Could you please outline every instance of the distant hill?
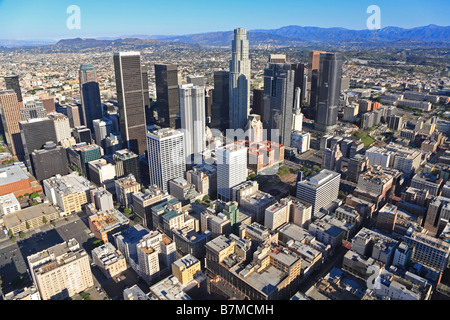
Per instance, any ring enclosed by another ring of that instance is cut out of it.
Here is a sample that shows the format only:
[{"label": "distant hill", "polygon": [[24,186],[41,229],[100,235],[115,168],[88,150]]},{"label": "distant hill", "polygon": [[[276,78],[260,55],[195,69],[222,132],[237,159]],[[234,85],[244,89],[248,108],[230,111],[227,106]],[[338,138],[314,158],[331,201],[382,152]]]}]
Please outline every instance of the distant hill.
[{"label": "distant hill", "polygon": [[[307,43],[332,43],[336,44],[344,42],[367,42],[375,44],[379,42],[385,43],[403,41],[436,42],[446,42],[450,43],[450,26],[445,27],[433,25],[428,26],[406,29],[395,27],[387,27],[377,30],[351,30],[343,28],[327,28],[313,27],[291,26],[282,27],[277,29],[270,29],[248,30],[248,38],[252,45],[266,44],[271,43],[281,45],[292,45],[300,42]],[[229,46],[233,37],[233,31],[217,32],[202,33],[189,35],[175,36],[164,38],[159,37],[160,41],[180,42],[210,46]]]},{"label": "distant hill", "polygon": [[[342,28],[328,28],[293,26],[287,26],[276,29],[261,29],[248,31],[248,37],[251,46],[264,45],[270,44],[276,46],[319,46],[323,48],[330,47],[366,47],[428,47],[432,46],[441,47],[450,47],[450,26],[430,25],[408,29],[396,27],[387,27],[377,30],[353,30]],[[54,44],[49,41],[40,41],[0,40],[0,46],[8,47],[29,46],[46,46],[45,50],[70,51],[101,47],[117,47],[142,48],[152,46],[162,46],[173,45],[191,47],[205,46],[210,47],[229,47],[233,38],[233,30],[193,34],[169,36],[157,35],[134,35],[118,37],[104,37],[84,39],[80,38],[72,39],[63,39]]]}]

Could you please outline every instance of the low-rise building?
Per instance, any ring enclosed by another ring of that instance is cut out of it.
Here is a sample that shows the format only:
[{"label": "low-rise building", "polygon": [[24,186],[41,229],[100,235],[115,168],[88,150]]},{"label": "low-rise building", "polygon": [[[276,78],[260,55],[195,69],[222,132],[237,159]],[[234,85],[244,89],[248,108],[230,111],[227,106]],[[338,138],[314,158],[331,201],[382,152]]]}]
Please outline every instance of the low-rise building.
[{"label": "low-rise building", "polygon": [[112,278],[126,270],[127,268],[125,256],[118,250],[109,242],[99,247],[93,249],[92,252],[93,261],[100,269],[107,278]]}]

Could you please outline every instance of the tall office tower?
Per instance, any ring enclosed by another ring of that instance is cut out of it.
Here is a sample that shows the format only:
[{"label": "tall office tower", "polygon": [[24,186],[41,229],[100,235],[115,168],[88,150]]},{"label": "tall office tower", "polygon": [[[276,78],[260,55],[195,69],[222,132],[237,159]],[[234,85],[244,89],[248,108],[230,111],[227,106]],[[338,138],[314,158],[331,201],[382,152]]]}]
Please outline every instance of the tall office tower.
[{"label": "tall office tower", "polygon": [[159,123],[162,127],[176,128],[176,117],[179,112],[178,75],[178,69],[177,65],[171,64],[155,64],[155,76],[157,99],[157,104]]},{"label": "tall office tower", "polygon": [[69,119],[70,127],[73,128],[83,125],[81,123],[80,113],[79,110],[79,106],[75,104],[71,104],[66,106],[66,112]]},{"label": "tall office tower", "polygon": [[303,114],[301,112],[301,90],[298,86],[295,90],[294,109],[292,125],[292,131],[302,131],[303,118]]},{"label": "tall office tower", "polygon": [[38,289],[42,300],[65,300],[93,286],[94,283],[90,265],[90,260],[89,256],[85,250],[81,248],[80,244],[73,238],[66,242],[58,244],[40,252],[38,252],[27,257],[27,261],[32,278]]},{"label": "tall office tower", "polygon": [[403,127],[403,117],[399,115],[390,115],[389,117],[388,115],[386,120],[388,128],[396,131],[401,130]]},{"label": "tall office tower", "polygon": [[113,160],[115,165],[117,178],[121,178],[130,175],[128,174],[133,174],[137,181],[141,183],[141,174],[139,156],[131,151],[127,149],[116,150],[113,156]]},{"label": "tall office tower", "polygon": [[170,180],[177,178],[184,178],[184,173],[186,169],[185,163],[184,140],[184,136],[183,132],[170,128],[165,128],[147,133],[148,153],[149,164],[150,182],[151,185],[156,185],[164,192],[169,192],[168,184]]},{"label": "tall office tower", "polygon": [[152,122],[151,115],[152,114],[150,101],[149,90],[148,70],[147,66],[143,65],[141,68],[142,82],[144,98],[144,103],[145,115],[146,125],[151,123]]},{"label": "tall office tower", "polygon": [[229,98],[230,72],[222,70],[223,71],[214,71],[214,88],[213,95],[212,116],[211,127],[219,130],[224,131],[229,127]]},{"label": "tall office tower", "polygon": [[41,150],[34,150],[31,154],[31,158],[33,166],[33,171],[36,178],[39,181],[45,180],[58,174],[63,175],[68,175],[71,171],[69,168],[66,150],[62,147],[57,145],[53,142],[47,142]]},{"label": "tall office tower", "polygon": [[331,149],[329,148],[324,149],[322,159],[322,168],[339,172],[341,169],[341,163],[342,153],[340,150],[339,144],[336,143]]},{"label": "tall office tower", "polygon": [[43,105],[47,112],[47,114],[51,113],[56,112],[55,105],[55,101],[53,97],[48,96],[46,97],[41,97],[40,100],[43,104]]},{"label": "tall office tower", "polygon": [[6,89],[8,90],[12,90],[16,93],[18,102],[20,103],[23,101],[20,84],[18,75],[8,75],[10,76],[5,76],[4,80],[5,80]]},{"label": "tall office tower", "polygon": [[217,194],[218,198],[224,201],[231,201],[231,188],[247,180],[247,147],[234,144],[228,144],[228,145],[221,147],[216,150],[217,160]]},{"label": "tall office tower", "polygon": [[12,90],[6,90],[4,91],[0,91],[0,112],[1,118],[4,134],[4,140],[13,155],[22,158],[24,154],[23,146],[20,134],[19,120],[21,122],[20,106],[17,98],[17,94]]},{"label": "tall office tower", "polygon": [[241,27],[234,30],[234,38],[232,41],[232,60],[230,61],[229,94],[229,119],[230,123],[229,128],[235,130],[239,128],[244,129],[249,112],[250,100],[250,87],[251,65],[251,61],[249,58],[249,42],[247,39],[247,31]]},{"label": "tall office tower", "polygon": [[92,134],[90,129],[85,126],[78,126],[80,127],[75,127],[73,130],[73,135],[76,141],[76,143],[80,143],[85,142],[83,143],[89,144],[93,143]]},{"label": "tall office tower", "polygon": [[142,82],[141,58],[139,52],[114,53],[114,63],[116,82],[117,95],[119,114],[120,129],[124,145],[130,150],[138,154],[143,154],[146,149],[146,133],[144,92]]},{"label": "tall office tower", "polygon": [[293,115],[294,87],[295,73],[289,64],[270,64],[268,68],[264,70],[264,95],[267,97],[265,102],[270,104],[269,108],[265,108],[264,112],[269,109],[270,111],[268,126],[265,128],[273,130],[278,129],[279,130],[280,140],[278,141],[270,135],[269,139],[287,146],[290,145],[292,125]]},{"label": "tall office tower", "polygon": [[42,118],[47,116],[47,112],[45,108],[44,107],[42,102],[38,101],[30,100],[32,101],[25,101],[23,102],[23,106],[20,110],[21,114],[21,120],[25,121],[26,120],[37,118]]},{"label": "tall office tower", "polygon": [[206,125],[205,108],[205,90],[203,86],[194,86],[192,83],[187,85],[181,85],[179,88],[179,101],[180,105],[181,127],[184,133],[184,147],[186,158],[186,163],[190,164],[195,163],[195,164],[202,163],[202,156],[200,153],[204,151],[206,147],[206,134],[205,129]]},{"label": "tall office tower", "polygon": [[54,125],[52,120],[48,118],[38,118],[36,119],[31,119],[27,121],[20,121],[19,124],[24,151],[24,156],[25,162],[30,171],[32,171],[31,154],[34,150],[40,150],[45,145],[47,141],[51,141],[55,142],[57,139]]},{"label": "tall office tower", "polygon": [[95,139],[95,143],[100,146],[105,150],[106,150],[106,139],[113,131],[113,124],[111,120],[104,118],[100,119],[97,119],[93,120],[93,124]]},{"label": "tall office tower", "polygon": [[[307,76],[305,72],[305,64],[301,63],[297,63],[295,64],[291,64],[291,69],[294,70],[295,74],[294,86],[294,90],[300,89],[300,109],[302,106],[302,104],[305,99],[306,101],[306,85],[305,81],[307,78]],[[294,103],[294,109],[295,107],[295,101]]]},{"label": "tall office tower", "polygon": [[356,155],[348,160],[347,179],[349,181],[353,181],[351,182],[357,183],[360,175],[361,174],[366,171],[369,166],[369,160],[367,156],[360,154],[356,154]]},{"label": "tall office tower", "polygon": [[253,90],[253,95],[252,112],[253,114],[257,114],[261,116],[262,116],[263,110],[263,103],[264,91],[265,90],[256,88],[254,89]]},{"label": "tall office tower", "polygon": [[55,129],[57,140],[54,142],[59,142],[69,138],[73,135],[71,135],[72,130],[70,126],[70,122],[68,117],[61,113],[59,113],[54,112],[47,115],[53,121]]},{"label": "tall office tower", "polygon": [[341,53],[322,53],[320,60],[320,67],[318,87],[317,114],[316,112],[315,127],[316,129],[324,132],[332,130],[336,127],[339,102],[342,73],[342,64],[343,62]]},{"label": "tall office tower", "polygon": [[309,107],[307,111],[308,115],[308,118],[314,118],[316,115],[317,103],[318,87],[318,83],[320,63],[320,54],[325,52],[323,51],[310,51],[309,54],[308,64],[307,69],[308,67],[309,90],[310,94],[309,101]]},{"label": "tall office tower", "polygon": [[296,197],[301,200],[308,202],[312,205],[312,213],[313,215],[319,212],[321,208],[325,207],[333,201],[337,199],[340,185],[340,174],[336,172],[324,169],[318,173],[311,177],[297,183]]},{"label": "tall office tower", "polygon": [[100,96],[100,91],[96,73],[94,66],[91,64],[84,64],[80,66],[79,75],[79,84],[82,107],[82,123],[90,129],[93,130],[93,126],[92,121],[95,119],[99,119],[103,117],[103,109]]}]

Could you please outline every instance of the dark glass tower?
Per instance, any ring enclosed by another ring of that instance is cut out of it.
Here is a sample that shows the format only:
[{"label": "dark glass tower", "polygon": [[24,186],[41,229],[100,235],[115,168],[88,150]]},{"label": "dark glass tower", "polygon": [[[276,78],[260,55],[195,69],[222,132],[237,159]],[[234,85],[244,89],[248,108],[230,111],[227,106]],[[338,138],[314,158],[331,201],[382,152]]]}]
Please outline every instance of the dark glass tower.
[{"label": "dark glass tower", "polygon": [[142,69],[142,82],[144,98],[144,106],[146,118],[145,117],[147,126],[148,125],[152,122],[151,115],[152,114],[150,102],[149,91],[148,70],[146,66],[142,66],[141,71]]},{"label": "dark glass tower", "polygon": [[125,53],[121,52],[114,54],[114,63],[118,104],[119,114],[119,122],[120,130],[123,141],[123,145],[137,154],[144,154],[147,148],[146,137],[145,107],[140,52],[129,52]]},{"label": "dark glass tower", "polygon": [[343,62],[341,53],[321,53],[320,58],[320,68],[318,86],[318,100],[315,124],[315,129],[326,132],[332,130],[336,127],[337,120],[342,74],[342,64]]},{"label": "dark glass tower", "polygon": [[89,128],[92,132],[94,131],[92,121],[96,119],[101,119],[103,116],[103,109],[100,96],[100,91],[95,69],[92,64],[84,64],[80,66],[79,75],[79,81],[80,93],[82,105],[82,123]]},{"label": "dark glass tower", "polygon": [[47,179],[56,175],[56,174],[65,175],[70,173],[66,151],[63,147],[57,145],[53,142],[47,142],[41,150],[36,150],[32,152],[31,156],[33,167],[34,174],[37,180],[41,181]]},{"label": "dark glass tower", "polygon": [[213,100],[211,114],[211,127],[219,130],[224,131],[229,128],[229,79],[230,73],[227,71],[214,71],[214,83]]},{"label": "dark glass tower", "polygon": [[291,69],[295,71],[294,89],[294,93],[296,88],[300,88],[301,89],[300,98],[300,103],[302,103],[305,99],[304,81],[305,79],[305,65],[301,63],[296,63],[298,64],[291,64]]},{"label": "dark glass tower", "polygon": [[[276,142],[289,146],[291,137],[293,113],[294,87],[294,79],[295,72],[291,68],[290,64],[270,64],[268,68],[264,70],[264,95],[266,98],[265,103],[271,104],[269,108],[263,108],[269,112],[268,122],[266,128],[269,129],[279,129],[280,140],[270,135],[269,139]],[[269,135],[273,132],[269,131]]]},{"label": "dark glass tower", "polygon": [[17,75],[8,75],[10,76],[5,76],[5,80],[6,88],[9,90],[15,90],[13,91],[17,94],[17,98],[19,103],[23,101],[22,96],[21,89],[19,81],[19,76]]},{"label": "dark glass tower", "polygon": [[27,121],[20,121],[19,124],[24,151],[25,157],[25,162],[30,171],[34,174],[32,165],[31,160],[31,154],[33,151],[42,149],[45,144],[49,141],[57,142],[55,127],[52,119],[48,118],[38,118],[36,119],[31,119]]},{"label": "dark glass tower", "polygon": [[176,128],[176,118],[179,111],[178,79],[178,74],[177,65],[169,64],[155,64],[155,76],[157,99],[157,104],[159,124],[164,127]]}]

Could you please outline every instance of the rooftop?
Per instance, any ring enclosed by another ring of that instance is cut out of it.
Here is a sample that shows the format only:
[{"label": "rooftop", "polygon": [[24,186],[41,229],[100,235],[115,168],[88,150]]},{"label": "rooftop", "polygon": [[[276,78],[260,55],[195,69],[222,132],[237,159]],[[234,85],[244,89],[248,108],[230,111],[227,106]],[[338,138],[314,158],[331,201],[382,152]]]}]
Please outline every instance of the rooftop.
[{"label": "rooftop", "polygon": [[2,186],[20,181],[25,180],[30,178],[18,164],[10,166],[1,168],[0,171],[0,186]]}]

